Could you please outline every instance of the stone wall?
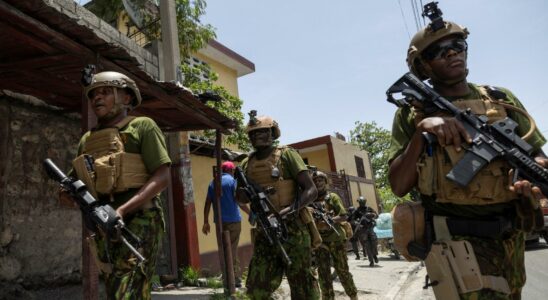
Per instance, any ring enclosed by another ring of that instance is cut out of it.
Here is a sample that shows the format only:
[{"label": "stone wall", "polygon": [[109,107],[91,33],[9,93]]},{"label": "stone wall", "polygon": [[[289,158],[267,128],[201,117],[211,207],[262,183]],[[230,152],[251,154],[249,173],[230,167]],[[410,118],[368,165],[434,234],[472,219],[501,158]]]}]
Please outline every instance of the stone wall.
[{"label": "stone wall", "polygon": [[69,163],[76,153],[76,145],[80,136],[80,121],[78,116],[64,113],[37,100],[27,96],[10,97],[0,91],[0,283],[19,284],[28,289],[80,281],[81,249],[81,220],[79,210],[63,208],[59,204],[57,198],[58,187],[54,182],[49,180],[42,167],[42,161],[49,156],[62,170],[69,169]]}]

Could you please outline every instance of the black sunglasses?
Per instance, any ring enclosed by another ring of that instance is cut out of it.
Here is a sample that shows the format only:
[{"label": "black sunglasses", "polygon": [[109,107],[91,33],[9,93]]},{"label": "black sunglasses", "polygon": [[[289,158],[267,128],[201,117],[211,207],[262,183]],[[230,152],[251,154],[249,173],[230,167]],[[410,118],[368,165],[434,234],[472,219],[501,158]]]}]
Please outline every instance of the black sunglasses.
[{"label": "black sunglasses", "polygon": [[421,55],[423,59],[430,61],[430,60],[439,59],[446,56],[449,51],[452,50],[458,53],[463,51],[467,51],[468,47],[466,41],[462,39],[453,39],[442,43],[438,43],[431,46],[424,50]]}]

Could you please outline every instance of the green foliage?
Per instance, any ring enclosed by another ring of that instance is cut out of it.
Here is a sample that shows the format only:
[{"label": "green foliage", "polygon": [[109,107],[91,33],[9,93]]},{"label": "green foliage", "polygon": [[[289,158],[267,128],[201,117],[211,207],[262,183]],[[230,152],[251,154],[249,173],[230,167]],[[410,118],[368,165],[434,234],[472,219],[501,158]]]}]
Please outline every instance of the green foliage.
[{"label": "green foliage", "polygon": [[392,193],[391,189],[387,187],[381,187],[383,188],[378,188],[377,191],[382,200],[382,211],[385,212],[391,212],[394,206],[395,206],[400,203],[406,202],[407,201],[411,201],[411,199],[409,195],[407,195],[402,198],[398,197]]},{"label": "green foliage", "polygon": [[159,275],[155,274],[157,275],[153,275],[151,279],[151,283],[155,283],[160,284],[161,282],[160,283],[160,279]]},{"label": "green foliage", "polygon": [[[244,116],[241,110],[243,101],[232,95],[223,87],[214,83],[219,78],[207,65],[203,64],[190,66],[184,63],[190,59],[192,54],[205,47],[210,40],[216,38],[215,28],[209,24],[201,24],[201,18],[204,14],[207,5],[205,0],[175,0],[178,34],[182,66],[181,67],[184,77],[183,85],[191,89],[195,93],[210,91],[219,95],[225,100],[214,103],[210,102],[206,104],[236,122],[237,127],[232,134],[226,137],[227,142],[238,146],[242,150],[247,151],[251,148],[247,135],[244,131]],[[159,39],[161,35],[160,22],[153,22],[159,18],[157,9],[151,9],[146,0],[134,0],[135,4],[143,10],[145,27],[143,31],[149,40]],[[115,19],[119,12],[123,10],[122,0],[96,0],[88,8],[98,16],[110,22]],[[206,136],[214,138],[214,131],[205,131]],[[207,79],[203,81],[200,80],[200,75]]]},{"label": "green foliage", "polygon": [[206,285],[208,288],[212,288],[216,289],[224,287],[223,286],[223,282],[217,278],[207,278],[206,281]]},{"label": "green foliage", "polygon": [[[245,127],[243,123],[244,115],[241,110],[243,103],[241,99],[230,94],[225,88],[214,83],[218,79],[218,75],[212,71],[210,67],[206,64],[201,64],[192,66],[184,64],[181,67],[184,77],[183,85],[189,87],[194,93],[198,94],[206,91],[210,91],[222,97],[223,101],[209,101],[205,104],[215,109],[227,117],[236,122],[236,128],[231,135],[226,137],[226,142],[238,146],[241,150],[250,151],[251,147],[248,137],[244,130]],[[215,136],[214,131],[205,131],[205,135],[211,138]],[[205,77],[205,80],[200,79]]]},{"label": "green foliage", "polygon": [[194,269],[190,266],[186,266],[186,267],[179,268],[179,273],[178,275],[180,280],[186,285],[192,286],[196,286],[197,285],[197,281],[199,277],[199,271]]},{"label": "green foliage", "polygon": [[388,167],[387,163],[388,159],[388,151],[390,144],[391,132],[377,125],[375,121],[362,123],[358,121],[355,122],[356,127],[350,131],[350,139],[351,143],[368,152],[369,154],[377,188],[387,187],[389,186],[388,179]]},{"label": "green foliage", "polygon": [[371,161],[371,165],[374,174],[376,187],[382,202],[384,212],[390,212],[395,205],[410,199],[408,195],[403,198],[400,198],[393,194],[388,179],[388,150],[390,146],[391,132],[377,125],[374,121],[370,123],[368,122],[363,123],[356,121],[355,123],[356,127],[350,131],[350,137],[351,143],[368,152]]}]

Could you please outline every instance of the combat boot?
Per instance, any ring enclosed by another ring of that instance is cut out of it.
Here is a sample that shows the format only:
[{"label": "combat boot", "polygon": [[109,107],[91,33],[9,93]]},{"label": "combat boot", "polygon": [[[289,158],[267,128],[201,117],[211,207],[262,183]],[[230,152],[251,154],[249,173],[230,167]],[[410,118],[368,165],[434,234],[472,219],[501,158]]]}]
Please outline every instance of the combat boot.
[{"label": "combat boot", "polygon": [[360,256],[358,255],[357,254],[355,259],[357,260],[360,260]]}]

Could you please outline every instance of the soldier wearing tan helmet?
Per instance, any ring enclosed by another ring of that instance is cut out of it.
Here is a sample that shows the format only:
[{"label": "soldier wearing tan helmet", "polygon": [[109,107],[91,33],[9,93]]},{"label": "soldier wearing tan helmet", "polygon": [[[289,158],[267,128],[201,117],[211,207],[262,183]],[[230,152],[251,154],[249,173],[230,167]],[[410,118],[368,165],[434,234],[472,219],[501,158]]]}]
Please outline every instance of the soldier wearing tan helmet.
[{"label": "soldier wearing tan helmet", "polygon": [[110,204],[129,229],[141,239],[142,243],[138,250],[146,259],[143,265],[137,265],[137,259],[121,241],[107,240],[107,236],[97,235],[89,240],[99,268],[105,279],[105,288],[108,299],[151,299],[151,279],[154,274],[159,243],[164,230],[162,209],[159,194],[168,184],[170,176],[169,169],[170,161],[162,132],[151,118],[128,116],[128,112],[141,103],[141,96],[138,88],[134,81],[125,75],[117,72],[101,72],[93,76],[90,84],[85,88],[84,93],[98,119],[97,127],[83,135],[78,146],[78,156],[73,162],[74,172],[88,187],[92,193],[99,201]]},{"label": "soldier wearing tan helmet", "polygon": [[312,177],[318,191],[318,197],[311,206],[318,211],[314,215],[316,216],[323,211],[328,214],[334,224],[332,229],[322,218],[315,218],[316,225],[321,235],[322,243],[314,252],[318,270],[319,280],[322,295],[322,299],[334,299],[333,278],[331,275],[331,267],[334,267],[346,294],[352,299],[357,299],[357,290],[352,275],[349,271],[346,247],[346,241],[351,237],[352,233],[351,225],[346,220],[347,213],[338,194],[327,190],[328,184],[328,176],[323,172],[316,170],[312,173]]},{"label": "soldier wearing tan helmet", "polygon": [[[250,263],[246,285],[248,296],[252,299],[269,299],[280,284],[284,275],[287,277],[290,286],[292,299],[319,299],[319,292],[317,288],[317,282],[313,275],[311,267],[311,237],[308,224],[314,224],[312,217],[306,208],[317,196],[317,191],[306,166],[299,154],[294,149],[284,146],[277,146],[273,143],[280,135],[280,129],[277,122],[273,118],[266,116],[256,116],[256,111],[252,111],[246,130],[254,150],[241,164],[242,169],[245,173],[247,178],[269,191],[268,196],[274,207],[284,217],[289,236],[282,244],[291,261],[290,265],[286,264],[279,250],[271,245],[260,229],[252,232],[254,243],[254,252]],[[238,199],[242,201],[247,198],[242,194]]]},{"label": "soldier wearing tan helmet", "polygon": [[[524,209],[522,205],[528,201],[535,202],[544,197],[538,188],[532,188],[528,181],[518,180],[512,183],[508,173],[511,167],[505,160],[499,159],[490,163],[465,187],[457,186],[444,177],[464,153],[464,149],[472,140],[460,121],[447,114],[441,113],[430,114],[419,106],[399,108],[394,119],[389,160],[389,179],[393,192],[398,196],[403,196],[415,188],[421,194],[422,206],[432,218],[427,219],[435,232],[436,242],[432,244],[426,260],[426,264],[430,278],[438,282],[433,286],[437,299],[519,299],[525,280],[524,257],[524,233],[533,229],[536,211]],[[428,79],[437,92],[458,107],[487,118],[490,123],[508,116],[519,124],[517,131],[534,148],[533,153],[539,163],[548,166],[548,161],[541,149],[546,140],[536,128],[527,134],[531,126],[525,111],[519,112],[516,108],[524,108],[516,96],[506,89],[476,85],[467,81],[468,69],[467,65],[468,47],[466,40],[469,33],[467,29],[455,23],[442,20],[441,13],[434,2],[425,5],[425,14],[431,19],[431,23],[412,38],[407,54],[407,63],[411,72],[423,79]],[[454,254],[455,259],[466,258],[451,266],[435,263],[449,261],[443,257],[442,248],[449,246]],[[413,216],[395,212],[393,224],[405,221],[412,225]],[[437,136],[437,143],[428,144],[422,136],[426,132]],[[465,286],[456,284],[463,277],[476,279]]]}]

